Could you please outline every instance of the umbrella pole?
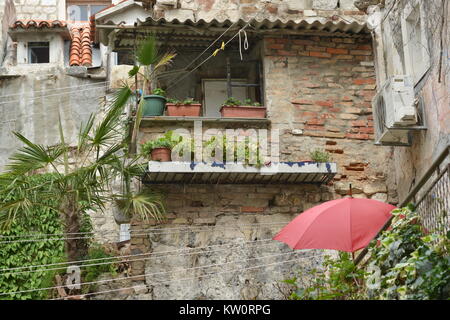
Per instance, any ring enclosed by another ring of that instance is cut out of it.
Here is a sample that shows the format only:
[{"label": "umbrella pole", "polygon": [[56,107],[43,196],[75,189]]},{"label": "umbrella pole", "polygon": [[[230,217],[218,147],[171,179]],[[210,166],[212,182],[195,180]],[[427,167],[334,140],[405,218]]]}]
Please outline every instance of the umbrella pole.
[{"label": "umbrella pole", "polygon": [[354,263],[355,260],[354,251],[352,251],[351,253],[352,255],[352,259]]}]

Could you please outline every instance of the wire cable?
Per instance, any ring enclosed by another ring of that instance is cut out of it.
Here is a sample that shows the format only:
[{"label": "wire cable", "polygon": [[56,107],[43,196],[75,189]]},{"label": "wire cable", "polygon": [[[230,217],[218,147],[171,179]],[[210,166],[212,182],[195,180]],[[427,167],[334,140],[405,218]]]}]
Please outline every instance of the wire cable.
[{"label": "wire cable", "polygon": [[[123,277],[108,279],[99,280],[87,282],[82,282],[76,285],[84,286],[83,285],[113,282],[113,281],[128,280],[139,278],[143,276],[152,276],[160,274],[165,274],[167,273],[184,271],[200,269],[213,267],[217,267],[245,261],[256,260],[275,257],[296,254],[300,252],[288,252],[290,253],[285,253],[265,256],[253,258],[245,259],[239,259],[238,261],[234,261],[216,264],[212,264],[204,266],[193,267],[189,268],[185,268],[181,270],[165,271],[158,272],[132,276],[127,277]],[[67,286],[61,284],[60,286],[56,286],[44,288],[30,289],[13,292],[5,293],[0,293],[0,295],[9,295],[13,294],[26,293],[40,291],[63,288]],[[309,256],[307,257],[301,257],[304,258],[309,258],[313,256]]]},{"label": "wire cable", "polygon": [[[294,259],[281,261],[268,264],[259,265],[255,266],[223,271],[219,272],[209,273],[203,275],[199,275],[194,277],[178,279],[174,279],[146,284],[147,285],[152,286],[164,284],[172,282],[177,282],[182,281],[193,280],[213,275],[217,276],[217,275],[236,272],[256,269],[278,265],[286,263],[296,262],[297,261],[306,258],[311,258],[315,256],[309,256],[307,257],[301,257]],[[61,300],[66,299],[72,297],[76,297],[83,296],[83,297],[105,293],[114,292],[127,289],[138,289],[143,287],[143,285],[137,285],[131,287],[115,289],[99,291],[99,292],[90,293],[79,295],[74,295],[52,299],[53,300]],[[318,256],[324,256],[322,255],[315,255]]]},{"label": "wire cable", "polygon": [[[65,87],[52,88],[48,88],[39,90],[33,90],[32,93],[47,91],[63,90],[68,89],[79,88],[87,86],[98,85],[103,84],[107,84],[111,81],[101,81],[103,82],[98,82],[81,85],[77,85]],[[24,95],[21,93],[17,93],[19,94],[12,94],[4,95],[0,96],[0,98],[8,97],[13,96],[17,96]],[[30,93],[28,92],[27,92],[25,93]]]},{"label": "wire cable", "polygon": [[[266,223],[262,223],[240,224],[233,227],[231,226],[226,227],[216,226],[218,225],[210,226],[196,226],[174,227],[169,227],[165,228],[161,227],[156,228],[134,229],[127,232],[125,231],[119,231],[119,234],[125,234],[129,232],[133,234],[136,232],[146,232],[166,230],[183,230],[188,229],[190,230],[200,228],[215,228],[219,229],[226,228],[239,228],[243,226],[257,226],[276,225],[285,224],[282,222],[272,222]],[[6,235],[0,235],[0,238],[28,238],[48,236],[61,236],[70,235],[93,234],[103,234],[111,231],[105,230],[107,231],[87,232],[64,233],[48,234],[32,234],[10,235],[12,236]],[[162,225],[163,226],[171,226],[167,224]]]},{"label": "wire cable", "polygon": [[[159,256],[154,256],[135,259],[131,260],[125,259],[118,261],[112,261],[80,265],[78,266],[80,269],[94,266],[113,264],[128,263],[139,261],[145,261],[153,259],[171,257],[176,255],[181,256],[189,256],[194,255],[207,254],[217,252],[221,252],[233,249],[231,248],[224,248],[226,249],[206,250],[196,252],[182,253],[177,253],[167,254]],[[45,272],[58,270],[62,270],[66,269],[66,265],[62,267],[50,268],[30,270],[14,271],[10,272],[0,272],[0,275],[9,274],[21,274],[26,273]],[[276,244],[281,244],[275,241],[270,243],[265,244],[253,243],[242,249],[247,249],[254,248],[254,245],[258,245],[258,248],[270,246]],[[240,245],[236,244],[236,247]]]},{"label": "wire cable", "polygon": [[102,261],[110,259],[133,257],[139,256],[150,255],[165,253],[180,252],[189,251],[214,247],[218,247],[228,245],[235,242],[242,244],[258,242],[272,241],[272,238],[267,238],[263,239],[254,240],[246,241],[232,241],[221,244],[205,246],[201,247],[193,248],[182,248],[174,250],[163,251],[155,253],[154,252],[148,253],[144,253],[129,255],[110,257],[90,259],[86,259],[67,262],[60,262],[56,263],[46,264],[27,266],[8,268],[0,269],[0,272],[15,270],[19,270],[29,268],[41,267],[45,266],[68,265],[81,263],[86,262],[98,261]]}]

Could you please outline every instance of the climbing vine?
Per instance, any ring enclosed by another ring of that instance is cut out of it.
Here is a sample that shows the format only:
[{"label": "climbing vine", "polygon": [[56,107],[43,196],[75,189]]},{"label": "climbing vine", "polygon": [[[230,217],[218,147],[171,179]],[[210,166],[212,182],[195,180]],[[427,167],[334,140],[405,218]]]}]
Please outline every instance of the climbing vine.
[{"label": "climbing vine", "polygon": [[[59,270],[30,272],[30,269],[20,269],[4,271],[6,269],[54,263],[65,261],[65,256],[64,241],[55,240],[43,241],[33,241],[42,238],[58,238],[58,236],[50,236],[53,234],[57,235],[64,232],[60,217],[58,212],[52,209],[40,207],[33,210],[32,215],[24,219],[16,219],[9,228],[0,232],[0,277],[0,294],[11,292],[11,294],[5,295],[0,295],[0,299],[46,299],[50,293],[46,290],[13,294],[13,292],[53,286],[54,276]],[[49,175],[36,175],[32,180],[33,184],[39,185],[49,179]],[[9,199],[0,199],[0,201],[14,200],[16,195],[10,194]],[[33,234],[33,237],[25,238],[24,235]],[[51,206],[52,202],[47,204]]]},{"label": "climbing vine", "polygon": [[371,258],[368,267],[369,272],[366,278],[367,293],[369,298],[378,299],[450,299],[450,258],[449,253],[450,245],[450,231],[446,234],[442,232],[430,233],[421,226],[420,218],[410,205],[393,211],[394,219],[390,229],[382,233],[377,242],[371,245],[369,252]]},{"label": "climbing vine", "polygon": [[[444,223],[439,230],[429,231],[422,226],[419,215],[415,211],[412,205],[392,211],[394,217],[390,228],[382,233],[369,247],[369,258],[365,265],[355,266],[348,253],[340,253],[337,259],[326,257],[321,268],[295,278],[284,280],[290,287],[289,299],[297,300],[312,299],[406,299],[422,300],[450,298],[450,232],[444,232],[445,228]],[[447,224],[447,213],[443,212],[441,221]],[[312,280],[305,281],[308,277]]]}]

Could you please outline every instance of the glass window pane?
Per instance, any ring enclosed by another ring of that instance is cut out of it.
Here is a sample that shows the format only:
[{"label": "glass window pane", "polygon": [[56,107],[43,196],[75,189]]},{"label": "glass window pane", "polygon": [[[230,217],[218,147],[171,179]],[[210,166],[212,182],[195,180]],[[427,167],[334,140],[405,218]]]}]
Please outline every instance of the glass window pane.
[{"label": "glass window pane", "polygon": [[90,15],[94,15],[95,14],[107,7],[106,5],[91,5],[91,10]]},{"label": "glass window pane", "polygon": [[67,9],[67,16],[69,17],[68,20],[73,21],[88,21],[88,6],[86,5],[70,5]]},{"label": "glass window pane", "polygon": [[49,63],[49,43],[47,42],[30,42],[29,44],[28,42],[29,58],[29,63]]}]

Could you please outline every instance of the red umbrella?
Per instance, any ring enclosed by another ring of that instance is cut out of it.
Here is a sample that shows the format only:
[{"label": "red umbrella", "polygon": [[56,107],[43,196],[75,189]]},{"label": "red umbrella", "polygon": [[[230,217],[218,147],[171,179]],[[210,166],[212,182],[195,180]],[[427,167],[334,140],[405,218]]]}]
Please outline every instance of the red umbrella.
[{"label": "red umbrella", "polygon": [[376,200],[366,199],[358,199],[350,197],[326,202],[307,210],[298,216],[282,229],[273,239],[287,244],[293,249],[330,249],[351,252],[356,251],[367,246],[369,243],[377,234],[391,216],[390,212],[397,207]]}]

